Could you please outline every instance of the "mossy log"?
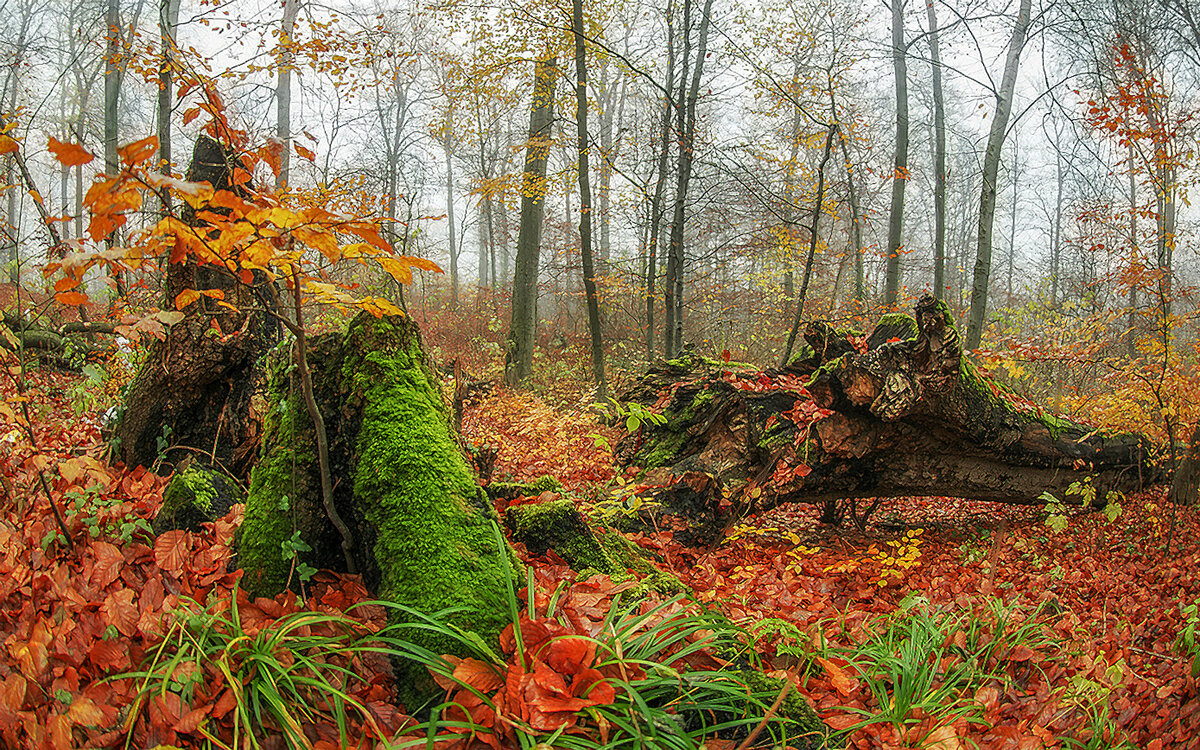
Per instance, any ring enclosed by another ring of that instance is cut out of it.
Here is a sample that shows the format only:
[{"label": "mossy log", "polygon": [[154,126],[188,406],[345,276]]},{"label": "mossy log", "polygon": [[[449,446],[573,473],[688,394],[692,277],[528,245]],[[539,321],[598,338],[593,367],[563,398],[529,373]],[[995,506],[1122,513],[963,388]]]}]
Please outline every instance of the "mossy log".
[{"label": "mossy log", "polygon": [[[506,543],[495,534],[496,513],[479,486],[452,430],[437,378],[426,358],[415,322],[404,316],[377,318],[363,312],[350,323],[347,333],[326,334],[309,340],[308,360],[316,399],[327,429],[335,508],[351,533],[353,561],[373,595],[427,613],[461,607],[456,622],[486,639],[495,638],[508,620],[504,602],[517,566]],[[302,399],[292,342],[284,342],[268,355],[268,409],[259,463],[253,471],[243,524],[238,535],[238,564],[244,571],[243,586],[254,595],[272,595],[299,583],[300,572],[308,567],[345,571],[340,534],[328,518],[322,501],[314,429]],[[451,643],[429,644],[438,653],[453,651]]]},{"label": "mossy log", "polygon": [[623,397],[661,411],[668,418],[664,425],[645,424],[618,444],[617,457],[625,465],[668,468],[675,477],[702,470],[720,479],[720,485],[753,483],[761,494],[743,501],[742,508],[766,509],[790,501],[825,503],[852,498],[914,496],[949,496],[1009,503],[1039,503],[1043,491],[1062,495],[1069,485],[1091,475],[1102,500],[1108,490],[1130,492],[1161,477],[1148,441],[1141,436],[1115,433],[1054,417],[985,377],[963,354],[958,333],[945,303],[928,296],[917,303],[916,316],[886,315],[869,337],[835,329],[821,321],[807,324],[805,349],[786,369],[761,372],[731,371],[714,362],[676,361],[652,370]]}]

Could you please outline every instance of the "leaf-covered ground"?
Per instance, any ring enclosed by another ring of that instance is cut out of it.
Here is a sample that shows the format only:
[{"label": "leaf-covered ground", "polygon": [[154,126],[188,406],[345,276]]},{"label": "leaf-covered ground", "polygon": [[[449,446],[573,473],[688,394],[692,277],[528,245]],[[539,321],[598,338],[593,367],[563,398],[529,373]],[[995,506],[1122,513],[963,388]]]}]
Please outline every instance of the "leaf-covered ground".
[{"label": "leaf-covered ground", "polygon": [[[699,598],[760,635],[754,646],[777,676],[789,678],[833,730],[845,730],[896,705],[880,706],[860,654],[900,607],[940,622],[947,646],[962,639],[995,644],[977,677],[946,700],[959,712],[948,722],[935,704],[918,706],[905,723],[870,723],[848,733],[857,748],[1064,748],[1072,737],[1091,747],[1200,748],[1197,684],[1177,640],[1188,623],[1181,607],[1200,599],[1200,520],[1195,512],[1165,508],[1157,492],[1127,500],[1113,522],[1102,514],[1072,515],[1063,531],[1046,526],[1041,509],[990,506],[944,498],[905,499],[886,502],[865,532],[822,529],[808,506],[786,507],[736,526],[725,543],[712,550],[685,549],[663,534],[639,534],[634,541],[662,556]],[[191,746],[229,730],[237,691],[215,661],[199,670],[183,667],[171,678],[192,691],[189,703],[170,692],[142,696],[139,678],[119,676],[153,663],[164,640],[179,637],[180,612],[196,611],[189,599],[226,614],[236,607],[243,631],[251,637],[303,606],[294,596],[252,601],[236,591],[237,573],[228,571],[237,511],[198,534],[171,532],[152,542],[143,523],[158,509],[165,480],[143,470],[125,471],[99,461],[99,417],[86,409],[78,378],[42,374],[20,394],[12,377],[3,382],[0,543],[0,746],[34,748]],[[533,397],[500,392],[472,408],[464,420],[469,439],[498,447],[497,478],[522,480],[548,473],[557,475],[582,506],[602,500],[615,486],[607,445],[617,437],[585,409],[556,411]],[[374,746],[374,734],[401,731],[408,719],[395,709],[388,671],[376,663],[354,663],[360,677],[344,688],[371,710],[373,726],[353,726],[363,746]],[[339,612],[367,595],[353,579],[320,574],[308,592],[308,608]],[[592,580],[574,584],[562,594],[584,624],[601,615],[621,587]],[[568,575],[562,566],[544,559],[530,561],[550,590]],[[315,748],[340,744],[331,726],[307,728]],[[72,544],[60,536],[46,492],[64,512]],[[960,652],[947,647],[941,669],[948,672]],[[978,623],[980,631],[965,635],[953,623]],[[1017,629],[1025,640],[1005,640]]]},{"label": "leaf-covered ground", "polygon": [[[1187,622],[1181,608],[1200,599],[1200,513],[1166,506],[1160,489],[1127,499],[1115,521],[1103,514],[1070,511],[1065,530],[1046,525],[1044,509],[941,498],[903,498],[883,502],[865,533],[821,528],[815,507],[797,505],[745,520],[713,551],[678,546],[667,534],[641,534],[637,543],[660,554],[698,595],[747,627],[777,619],[796,625],[805,645],[769,626],[758,647],[820,712],[831,729],[846,729],[880,708],[865,680],[855,679],[854,650],[880,629],[878,620],[918,597],[928,599],[930,610],[989,621],[993,608],[1000,606],[1016,621],[1039,624],[1033,647],[1018,647],[993,658],[994,678],[973,688],[981,722],[955,721],[953,731],[933,732],[935,716],[913,724],[904,736],[883,722],[852,732],[850,741],[855,748],[931,747],[1034,748],[1063,746],[1065,737],[1105,748],[1126,740],[1139,748],[1200,748],[1200,700],[1190,661],[1176,643]],[[551,452],[563,438],[571,475],[604,475],[606,456],[578,452],[582,433],[597,431],[586,412],[546,418],[546,407],[534,398],[501,395],[478,408],[469,429],[476,441],[505,435],[498,471],[527,479],[530,457]],[[797,666],[787,653],[808,650],[832,655],[822,663]],[[580,460],[598,461],[590,473]]]}]

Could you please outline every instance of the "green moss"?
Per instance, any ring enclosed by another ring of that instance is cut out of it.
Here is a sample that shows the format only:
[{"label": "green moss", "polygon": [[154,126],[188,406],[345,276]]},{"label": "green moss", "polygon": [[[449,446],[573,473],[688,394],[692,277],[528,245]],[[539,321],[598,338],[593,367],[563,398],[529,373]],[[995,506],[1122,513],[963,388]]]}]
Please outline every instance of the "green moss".
[{"label": "green moss", "polygon": [[186,506],[194,506],[207,514],[211,512],[213,503],[217,496],[209,471],[194,465],[189,467],[183,472],[174,476],[164,492],[162,512],[173,513],[183,510]]},{"label": "green moss", "polygon": [[648,553],[618,532],[608,531],[597,533],[596,537],[608,561],[609,573],[615,582],[627,580],[632,576],[639,580],[639,584],[633,591],[633,596],[641,596],[651,591],[667,595],[690,593],[690,589],[681,582],[678,577],[657,567],[648,557]]},{"label": "green moss", "polygon": [[296,531],[295,508],[311,508],[321,504],[318,484],[314,482],[310,470],[318,462],[311,421],[306,411],[289,392],[289,345],[286,341],[268,356],[268,392],[270,403],[264,426],[264,452],[251,475],[250,494],[237,542],[239,564],[247,573],[241,584],[251,595],[274,595],[288,586],[293,561],[284,557],[283,545]]},{"label": "green moss", "polygon": [[489,493],[494,497],[513,499],[521,497],[535,497],[545,492],[561,492],[564,488],[558,479],[550,475],[544,475],[528,483],[504,482],[493,482],[488,487]]},{"label": "green moss", "polygon": [[[826,746],[827,732],[824,722],[802,696],[794,690],[789,690],[778,710],[777,715],[789,720],[786,727],[772,728],[771,733],[779,746],[816,750]],[[750,692],[757,694],[762,701],[770,705],[784,687],[783,680],[767,676],[755,670],[749,669],[730,673],[745,683]]]},{"label": "green moss", "polygon": [[882,316],[868,339],[869,348],[874,349],[894,339],[905,341],[917,338],[919,334],[919,329],[916,319],[908,314],[900,313],[889,313]]},{"label": "green moss", "polygon": [[653,436],[649,449],[641,463],[643,468],[647,469],[673,465],[675,457],[686,441],[687,435],[686,431],[668,431]]},{"label": "green moss", "polygon": [[551,547],[573,570],[579,571],[588,569],[611,574],[617,572],[615,567],[577,510],[571,500],[563,498],[552,502],[518,506],[508,509],[509,517],[514,523],[514,539],[525,542],[535,554]]},{"label": "green moss", "polygon": [[[368,522],[375,530],[374,557],[381,566],[378,596],[429,613],[452,607],[465,609],[456,621],[492,643],[507,622],[506,593],[517,584],[509,575],[517,566],[501,557],[511,553],[506,547],[499,549],[493,530],[496,517],[489,503],[481,501],[479,489],[451,431],[437,381],[424,358],[415,325],[398,320],[360,315],[351,323],[342,377],[353,401],[362,400],[362,420],[355,451],[354,492]],[[435,651],[444,644],[429,643]]]}]

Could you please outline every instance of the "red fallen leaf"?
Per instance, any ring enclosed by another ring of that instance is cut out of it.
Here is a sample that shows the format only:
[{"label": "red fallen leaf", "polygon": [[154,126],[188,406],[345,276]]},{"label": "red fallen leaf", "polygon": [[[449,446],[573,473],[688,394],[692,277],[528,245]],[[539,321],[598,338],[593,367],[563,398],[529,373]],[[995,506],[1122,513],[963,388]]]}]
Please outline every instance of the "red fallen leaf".
[{"label": "red fallen leaf", "polygon": [[89,651],[88,658],[99,669],[106,672],[116,672],[125,670],[131,667],[127,645],[117,640],[98,640],[94,641]]},{"label": "red fallen leaf", "polygon": [[104,720],[104,715],[100,708],[89,698],[80,695],[73,700],[68,710],[68,716],[75,725],[84,726],[100,726]]},{"label": "red fallen leaf", "polygon": [[553,641],[550,645],[546,660],[550,667],[560,674],[577,674],[591,666],[595,659],[596,643],[590,640],[579,638],[561,638]]},{"label": "red fallen leaf", "polygon": [[493,666],[479,660],[468,657],[460,660],[454,669],[453,677],[461,683],[472,687],[481,692],[489,693],[497,690],[504,685],[504,678]]},{"label": "red fallen leaf", "polygon": [[957,733],[953,725],[943,725],[929,734],[921,743],[921,750],[961,750],[962,746]]},{"label": "red fallen leaf", "polygon": [[14,672],[9,675],[0,686],[0,706],[12,713],[18,712],[25,700],[27,685],[26,679],[20,674]]},{"label": "red fallen leaf", "polygon": [[212,716],[217,719],[221,719],[225,716],[237,706],[237,696],[232,689],[226,688],[212,708]]},{"label": "red fallen leaf", "polygon": [[821,657],[815,657],[818,662],[829,676],[831,685],[844,697],[848,696],[858,690],[858,683],[856,679],[849,677],[841,667],[829,660]]},{"label": "red fallen leaf", "polygon": [[824,717],[824,721],[827,725],[836,730],[843,730],[859,722],[861,718],[853,714],[838,714],[836,715]]},{"label": "red fallen leaf", "polygon": [[52,639],[52,635],[44,622],[39,621],[33,626],[28,642],[10,641],[9,646],[9,652],[18,662],[21,672],[30,679],[36,680],[39,675],[48,667],[48,646]]},{"label": "red fallen leaf", "polygon": [[172,530],[158,537],[154,546],[154,555],[156,563],[160,569],[168,572],[179,573],[185,570],[191,551],[191,537],[189,532],[182,530]]},{"label": "red fallen leaf", "polygon": [[47,728],[51,747],[55,750],[71,750],[76,746],[72,737],[72,721],[67,715],[57,715],[49,718],[47,722]]},{"label": "red fallen leaf", "polygon": [[125,563],[124,555],[116,546],[109,543],[100,541],[93,544],[93,548],[96,558],[91,578],[91,583],[100,589],[105,589],[118,578]]},{"label": "red fallen leaf", "polygon": [[106,622],[115,626],[121,634],[131,638],[137,631],[138,610],[134,600],[136,595],[132,589],[121,589],[121,590],[108,595],[100,609],[101,614]]},{"label": "red fallen leaf", "polygon": [[210,706],[206,705],[195,708],[184,715],[173,727],[175,731],[185,733],[195,733],[204,721],[208,713]]},{"label": "red fallen leaf", "polygon": [[1036,653],[1026,645],[1022,644],[1015,648],[1009,658],[1010,661],[1017,662],[1028,661],[1034,657]]}]

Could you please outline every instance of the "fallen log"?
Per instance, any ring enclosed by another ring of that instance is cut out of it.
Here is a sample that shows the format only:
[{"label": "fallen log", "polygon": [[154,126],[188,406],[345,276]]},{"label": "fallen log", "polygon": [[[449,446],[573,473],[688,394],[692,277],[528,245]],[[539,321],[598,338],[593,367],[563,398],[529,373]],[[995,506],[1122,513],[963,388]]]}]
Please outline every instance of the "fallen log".
[{"label": "fallen log", "polygon": [[[806,347],[786,369],[759,371],[695,359],[674,361],[650,371],[622,397],[665,414],[665,425],[643,424],[616,446],[619,463],[659,470],[648,475],[665,501],[659,513],[691,516],[703,505],[708,519],[683,523],[695,544],[712,541],[732,511],[764,510],[789,502],[825,503],[825,521],[837,522],[851,499],[931,495],[1035,505],[1046,490],[1062,497],[1069,486],[1090,477],[1102,502],[1110,491],[1128,493],[1161,478],[1150,443],[1142,436],[1110,431],[1057,417],[991,380],[963,355],[959,334],[946,304],[928,295],[917,304],[915,316],[885,315],[868,337],[815,321],[805,328]],[[705,503],[694,498],[698,472],[713,477]],[[686,509],[672,510],[671,495],[688,496]],[[680,492],[680,476],[692,492]]]}]

